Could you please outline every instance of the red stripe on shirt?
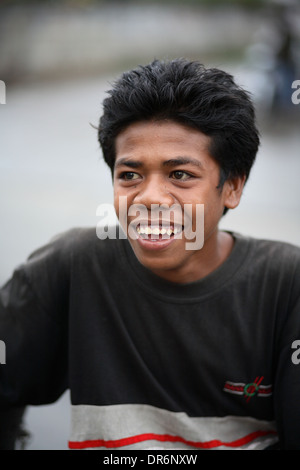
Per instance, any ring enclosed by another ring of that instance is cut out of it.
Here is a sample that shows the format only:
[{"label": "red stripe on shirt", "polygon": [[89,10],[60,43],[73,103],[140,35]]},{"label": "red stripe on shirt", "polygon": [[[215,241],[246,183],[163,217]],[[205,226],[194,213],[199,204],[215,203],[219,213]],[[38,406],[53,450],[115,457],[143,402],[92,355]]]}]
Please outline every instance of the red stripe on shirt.
[{"label": "red stripe on shirt", "polygon": [[190,441],[178,436],[166,435],[168,434],[163,435],[151,433],[142,434],[116,440],[104,440],[100,439],[81,441],[69,441],[69,449],[80,449],[101,447],[110,448],[116,448],[130,445],[149,440],[154,440],[162,442],[179,442],[200,449],[210,449],[222,446],[231,447],[240,447],[256,439],[270,434],[274,435],[278,434],[274,431],[270,430],[268,431],[257,431],[231,442],[225,442],[218,440],[213,440],[205,442],[200,442]]}]

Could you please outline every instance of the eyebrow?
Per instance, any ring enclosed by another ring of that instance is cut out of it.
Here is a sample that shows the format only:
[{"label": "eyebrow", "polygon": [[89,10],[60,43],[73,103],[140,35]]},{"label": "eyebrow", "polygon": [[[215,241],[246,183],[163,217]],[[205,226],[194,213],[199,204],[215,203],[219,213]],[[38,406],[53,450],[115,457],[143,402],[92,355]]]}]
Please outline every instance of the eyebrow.
[{"label": "eyebrow", "polygon": [[[173,167],[182,165],[191,164],[198,167],[203,168],[203,167],[202,163],[198,160],[190,157],[185,157],[181,156],[174,158],[170,159],[163,162],[163,166],[166,167]],[[128,159],[124,157],[116,161],[115,165],[115,169],[123,165],[131,168],[139,168],[144,166],[144,165],[143,161],[133,160]]]},{"label": "eyebrow", "polygon": [[127,157],[122,157],[124,158],[121,158],[115,162],[115,168],[117,168],[124,165],[125,166],[133,168],[138,168],[143,166],[143,162],[141,161],[132,160],[125,158]]},{"label": "eyebrow", "polygon": [[164,162],[163,161],[163,166],[173,167],[176,166],[188,164],[191,164],[198,167],[203,168],[203,167],[202,163],[198,160],[190,157],[186,157],[182,156],[183,157],[178,157],[170,159]]}]

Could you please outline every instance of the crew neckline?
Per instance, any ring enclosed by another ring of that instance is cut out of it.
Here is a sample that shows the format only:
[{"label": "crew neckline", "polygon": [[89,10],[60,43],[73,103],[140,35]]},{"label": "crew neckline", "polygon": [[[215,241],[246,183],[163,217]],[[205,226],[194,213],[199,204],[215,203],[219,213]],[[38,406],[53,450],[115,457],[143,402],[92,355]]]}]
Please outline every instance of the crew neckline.
[{"label": "crew neckline", "polygon": [[234,245],[230,254],[226,260],[216,269],[205,277],[196,281],[181,284],[166,280],[153,273],[139,262],[127,238],[120,240],[121,255],[124,260],[124,265],[126,268],[130,267],[131,272],[136,281],[143,289],[148,291],[152,295],[169,302],[193,302],[206,299],[220,292],[223,287],[233,280],[233,278],[243,266],[250,247],[250,238],[235,232],[227,231],[234,239]]}]

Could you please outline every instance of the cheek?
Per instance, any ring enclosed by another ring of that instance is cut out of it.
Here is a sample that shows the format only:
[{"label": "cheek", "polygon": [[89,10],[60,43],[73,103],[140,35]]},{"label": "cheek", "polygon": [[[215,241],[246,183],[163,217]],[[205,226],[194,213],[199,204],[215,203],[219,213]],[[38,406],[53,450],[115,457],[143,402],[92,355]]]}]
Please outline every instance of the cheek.
[{"label": "cheek", "polygon": [[221,218],[223,213],[224,207],[222,200],[220,197],[218,197],[213,200],[212,200],[205,204],[204,211],[204,213],[205,229],[209,231],[212,227],[213,228],[218,225],[219,221]]},{"label": "cheek", "polygon": [[117,214],[118,215],[123,204],[125,194],[124,193],[124,192],[120,186],[117,181],[114,181],[113,191],[114,199],[114,204],[115,210]]},{"label": "cheek", "polygon": [[119,215],[119,197],[114,191],[114,205],[115,211],[117,215],[118,217]]},{"label": "cheek", "polygon": [[117,217],[119,221],[123,227],[126,227],[127,223],[128,215],[128,208],[130,205],[130,201],[126,194],[124,194],[116,188],[114,191],[114,207]]}]

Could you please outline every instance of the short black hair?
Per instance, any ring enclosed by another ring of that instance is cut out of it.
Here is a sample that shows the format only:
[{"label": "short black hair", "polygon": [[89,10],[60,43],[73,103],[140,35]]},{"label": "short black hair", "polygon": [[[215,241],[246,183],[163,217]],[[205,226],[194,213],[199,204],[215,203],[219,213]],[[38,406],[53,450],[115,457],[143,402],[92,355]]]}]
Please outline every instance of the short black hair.
[{"label": "short black hair", "polygon": [[216,68],[207,68],[198,61],[191,61],[184,58],[180,58],[168,61],[155,60],[147,65],[138,67],[130,71],[123,73],[108,92],[109,96],[103,100],[103,114],[100,119],[98,131],[98,138],[103,154],[104,159],[113,173],[115,160],[115,140],[119,133],[131,124],[139,121],[162,120],[169,120],[197,129],[211,138],[211,142],[209,150],[210,154],[220,166],[220,188],[227,179],[238,176],[248,177],[256,156],[259,145],[259,134],[255,122],[255,111],[249,93],[236,84],[231,74]]}]

